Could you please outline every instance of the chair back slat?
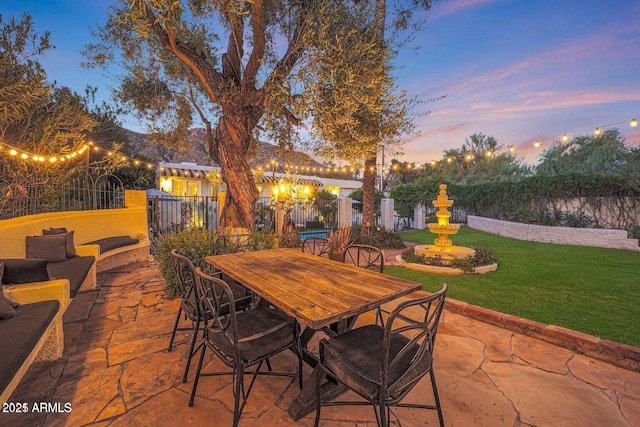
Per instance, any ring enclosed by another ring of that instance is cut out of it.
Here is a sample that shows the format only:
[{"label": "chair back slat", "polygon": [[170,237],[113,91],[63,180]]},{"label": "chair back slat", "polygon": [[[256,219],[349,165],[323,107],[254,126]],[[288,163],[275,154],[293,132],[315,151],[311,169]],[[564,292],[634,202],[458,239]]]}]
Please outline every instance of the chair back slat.
[{"label": "chair back slat", "polygon": [[214,241],[214,254],[217,255],[241,252],[245,252],[257,250],[258,246],[256,238],[250,234],[234,234],[232,235],[218,235]]},{"label": "chair back slat", "polygon": [[382,273],[384,272],[384,256],[382,250],[375,246],[359,244],[351,244],[345,249],[344,258],[344,262],[359,267],[378,271]]},{"label": "chair back slat", "polygon": [[332,244],[331,240],[325,237],[311,236],[304,239],[302,246],[302,252],[310,253],[310,254],[323,257],[330,258],[332,250]]}]

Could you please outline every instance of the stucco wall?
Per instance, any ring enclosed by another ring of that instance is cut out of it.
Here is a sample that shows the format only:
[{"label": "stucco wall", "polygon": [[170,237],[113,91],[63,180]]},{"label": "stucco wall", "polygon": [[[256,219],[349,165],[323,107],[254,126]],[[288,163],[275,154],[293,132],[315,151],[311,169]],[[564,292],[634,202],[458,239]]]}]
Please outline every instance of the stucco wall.
[{"label": "stucco wall", "polygon": [[468,227],[491,233],[524,241],[560,244],[569,244],[609,248],[640,251],[637,239],[629,239],[625,230],[585,228],[557,227],[518,223],[468,215],[467,220]]},{"label": "stucco wall", "polygon": [[0,258],[24,258],[26,254],[25,237],[29,235],[41,235],[44,228],[55,227],[65,227],[70,230],[74,230],[74,243],[78,245],[102,238],[120,235],[128,235],[135,238],[146,237],[148,233],[146,202],[146,195],[144,191],[134,190],[125,190],[125,208],[119,209],[58,212],[32,215],[4,220],[0,220]]}]

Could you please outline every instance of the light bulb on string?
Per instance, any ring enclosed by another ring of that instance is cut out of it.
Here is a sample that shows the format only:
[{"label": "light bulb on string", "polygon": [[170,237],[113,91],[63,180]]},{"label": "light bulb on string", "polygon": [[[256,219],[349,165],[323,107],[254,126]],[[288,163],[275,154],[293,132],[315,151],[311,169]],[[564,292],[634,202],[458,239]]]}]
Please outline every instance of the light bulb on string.
[{"label": "light bulb on string", "polygon": [[596,136],[600,136],[601,135],[601,131],[599,127],[596,127],[594,131],[594,135]]},{"label": "light bulb on string", "polygon": [[634,128],[638,126],[638,122],[635,118],[631,120],[630,125],[633,129]]}]

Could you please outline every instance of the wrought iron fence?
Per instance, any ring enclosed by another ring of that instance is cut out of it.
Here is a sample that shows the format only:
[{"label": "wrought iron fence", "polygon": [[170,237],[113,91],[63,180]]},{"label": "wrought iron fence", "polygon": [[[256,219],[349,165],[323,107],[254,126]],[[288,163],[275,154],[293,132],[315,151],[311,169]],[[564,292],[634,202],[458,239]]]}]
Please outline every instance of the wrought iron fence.
[{"label": "wrought iron fence", "polygon": [[209,196],[184,196],[180,197],[167,195],[168,196],[156,196],[147,198],[147,206],[148,221],[150,232],[154,235],[161,233],[170,233],[184,230],[188,228],[195,228],[213,230],[217,229],[217,211],[218,207],[216,198]]},{"label": "wrought iron fence", "polygon": [[[311,233],[318,234],[328,234],[328,231],[335,228],[337,223],[337,202],[333,201],[316,199],[310,204],[304,208],[296,207],[291,211],[291,220],[295,224],[298,231],[303,235]],[[255,229],[275,231],[276,213],[270,206],[272,198],[264,197],[257,200],[255,213],[256,217],[254,225]]]},{"label": "wrought iron fence", "polygon": [[[363,226],[363,221],[362,202],[358,200],[352,200],[352,224],[354,225]],[[374,203],[374,222],[373,227],[380,226],[382,224],[381,211],[381,207],[379,203]]]},{"label": "wrought iron fence", "polygon": [[25,185],[16,183],[0,186],[0,219],[6,219],[42,213],[53,212],[90,210],[124,208],[124,187],[121,181],[116,175],[108,174],[99,176],[95,179],[88,175],[75,177],[61,184],[41,184]]}]

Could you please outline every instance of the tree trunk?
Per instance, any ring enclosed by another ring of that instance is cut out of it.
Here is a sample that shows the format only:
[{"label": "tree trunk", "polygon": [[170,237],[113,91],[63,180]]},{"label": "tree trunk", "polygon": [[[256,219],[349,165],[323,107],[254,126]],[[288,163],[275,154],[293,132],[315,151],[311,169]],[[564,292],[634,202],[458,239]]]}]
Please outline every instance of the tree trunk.
[{"label": "tree trunk", "polygon": [[[375,223],[374,211],[375,195],[376,162],[377,158],[375,152],[373,155],[368,156],[365,160],[363,179],[363,227],[367,228],[362,231],[368,235]],[[369,223],[369,227],[365,226]]]},{"label": "tree trunk", "polygon": [[242,109],[234,109],[226,108],[216,128],[217,155],[222,172],[223,178],[227,186],[227,193],[220,217],[219,228],[232,227],[239,227],[253,230],[253,214],[258,195],[252,172],[246,159],[246,153],[249,146],[250,137],[253,126],[242,113]]},{"label": "tree trunk", "polygon": [[[377,143],[371,147],[371,152],[365,156],[365,162],[363,180],[363,227],[368,223],[373,227],[375,224],[374,210],[375,196],[376,191],[375,186],[376,171],[377,151]],[[384,44],[384,29],[386,13],[386,0],[376,0],[374,14],[374,31],[377,37],[377,43]],[[371,228],[364,230],[368,234],[371,230]]]}]

